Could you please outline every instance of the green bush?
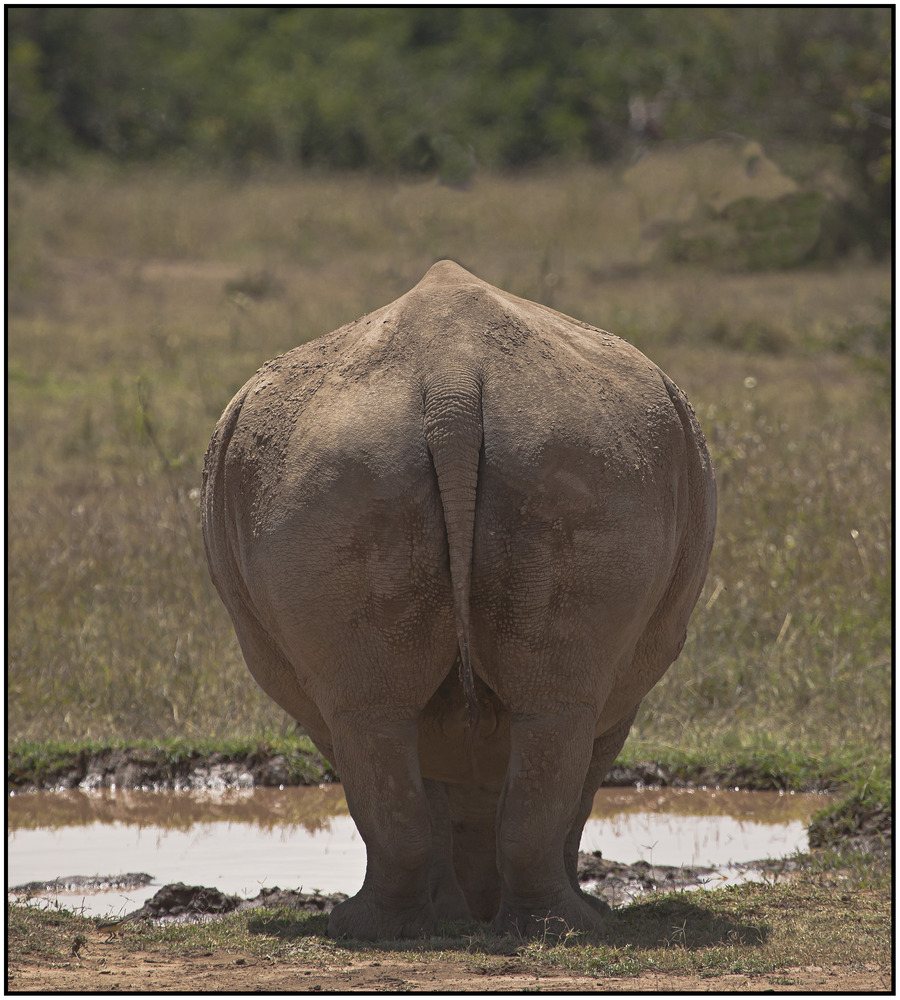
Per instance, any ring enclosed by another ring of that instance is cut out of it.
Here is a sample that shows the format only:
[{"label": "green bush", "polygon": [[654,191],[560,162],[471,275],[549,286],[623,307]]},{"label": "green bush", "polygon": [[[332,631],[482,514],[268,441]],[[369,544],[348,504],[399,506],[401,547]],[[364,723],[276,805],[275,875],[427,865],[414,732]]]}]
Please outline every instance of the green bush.
[{"label": "green bush", "polygon": [[658,110],[648,132],[681,141],[721,132],[745,132],[768,144],[779,137],[801,142],[838,141],[853,159],[860,218],[874,224],[876,241],[888,241],[891,163],[891,11],[885,7],[804,8],[550,7],[371,8],[269,7],[11,7],[7,16],[9,155],[19,165],[54,165],[73,151],[94,151],[119,161],[175,159],[244,169],[257,163],[440,173],[457,184],[475,161],[488,168],[515,168],[552,159],[600,161],[635,152],[643,141],[630,132],[629,103],[638,100]]}]

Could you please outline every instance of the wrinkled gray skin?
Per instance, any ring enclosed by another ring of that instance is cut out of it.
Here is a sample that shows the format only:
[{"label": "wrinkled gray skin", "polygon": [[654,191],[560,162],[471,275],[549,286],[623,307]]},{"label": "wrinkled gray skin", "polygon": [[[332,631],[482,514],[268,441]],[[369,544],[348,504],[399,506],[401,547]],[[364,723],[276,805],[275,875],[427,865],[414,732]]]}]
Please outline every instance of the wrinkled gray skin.
[{"label": "wrinkled gray skin", "polygon": [[361,891],[332,911],[330,934],[377,940],[429,934],[437,919],[476,918],[524,935],[570,928],[600,936],[605,905],[581,892],[575,875],[579,839],[596,790],[623,745],[641,700],[678,655],[706,573],[714,532],[716,497],[713,473],[700,427],[683,393],[637,349],[602,331],[488,285],[448,260],[434,265],[416,287],[390,305],[266,364],[233,398],[214,431],[204,469],[203,530],[211,576],[232,618],[248,666],[261,687],[302,725],[340,774],[351,813],[367,846],[367,872]]}]

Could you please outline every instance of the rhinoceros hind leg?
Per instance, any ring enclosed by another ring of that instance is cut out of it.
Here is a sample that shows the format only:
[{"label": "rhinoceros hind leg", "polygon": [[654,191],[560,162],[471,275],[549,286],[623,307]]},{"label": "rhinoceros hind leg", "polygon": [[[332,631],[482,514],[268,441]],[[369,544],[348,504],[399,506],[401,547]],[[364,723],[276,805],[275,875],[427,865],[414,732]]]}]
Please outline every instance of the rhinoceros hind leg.
[{"label": "rhinoceros hind leg", "polygon": [[374,720],[355,714],[332,723],[337,768],[342,779],[349,808],[367,848],[367,871],[361,891],[333,909],[329,922],[329,935],[364,940],[383,940],[430,935],[435,930],[435,912],[430,891],[432,848],[431,817],[417,758],[417,719]]},{"label": "rhinoceros hind leg", "polygon": [[590,904],[604,914],[610,913],[611,909],[604,901],[583,891],[580,886],[577,873],[579,849],[584,826],[593,809],[594,797],[624,744],[637,713],[636,709],[631,715],[611,732],[595,739],[591,760],[585,780],[578,811],[566,839],[564,850],[564,857],[567,875],[574,890]]},{"label": "rhinoceros hind leg", "polygon": [[452,820],[453,838],[453,857],[457,878],[474,919],[486,922],[491,921],[497,913],[500,900],[500,879],[497,866],[496,829],[498,805],[501,788],[496,782],[482,785],[450,785],[447,789]]},{"label": "rhinoceros hind leg", "polygon": [[471,913],[453,866],[453,844],[450,809],[447,790],[441,782],[427,779],[424,783],[431,815],[432,831],[432,855],[430,869],[430,892],[437,919],[447,921],[472,920]]},{"label": "rhinoceros hind leg", "polygon": [[500,805],[498,857],[502,891],[500,906],[494,924],[496,931],[524,936],[562,937],[573,930],[598,940],[603,930],[603,915],[572,887],[564,861],[564,845],[577,813],[593,747],[594,715],[579,706],[559,706],[554,714],[548,711],[539,715],[514,714],[511,719],[511,751],[509,769]]}]

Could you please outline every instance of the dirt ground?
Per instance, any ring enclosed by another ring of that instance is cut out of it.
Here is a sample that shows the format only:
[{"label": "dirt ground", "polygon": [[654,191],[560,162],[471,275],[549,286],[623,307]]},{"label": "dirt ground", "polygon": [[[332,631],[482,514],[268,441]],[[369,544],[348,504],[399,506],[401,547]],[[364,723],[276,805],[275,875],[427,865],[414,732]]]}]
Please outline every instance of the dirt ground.
[{"label": "dirt ground", "polygon": [[648,974],[635,978],[602,978],[538,968],[526,969],[519,965],[489,970],[475,955],[407,962],[385,955],[382,961],[349,958],[341,963],[325,966],[267,961],[246,953],[220,952],[178,957],[151,952],[133,952],[124,941],[99,932],[89,935],[77,958],[60,965],[41,964],[39,960],[16,958],[8,969],[7,992],[54,992],[77,993],[118,992],[227,992],[474,992],[643,992],[668,993],[697,992],[884,993],[892,989],[890,968],[869,965],[788,969],[770,976],[725,975],[720,977],[679,976]]}]

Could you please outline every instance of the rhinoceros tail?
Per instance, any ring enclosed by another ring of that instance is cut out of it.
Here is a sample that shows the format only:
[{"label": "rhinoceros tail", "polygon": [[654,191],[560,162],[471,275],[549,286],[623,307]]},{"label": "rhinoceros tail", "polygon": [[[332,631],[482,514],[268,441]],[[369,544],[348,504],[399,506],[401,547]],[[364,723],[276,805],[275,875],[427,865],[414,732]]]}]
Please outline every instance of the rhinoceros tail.
[{"label": "rhinoceros tail", "polygon": [[470,636],[470,594],[478,469],[483,438],[481,379],[471,367],[449,366],[426,380],[424,391],[424,432],[437,476],[447,535],[452,592],[460,659],[460,675],[467,705],[470,729],[474,734],[480,715],[478,700],[475,689]]}]

